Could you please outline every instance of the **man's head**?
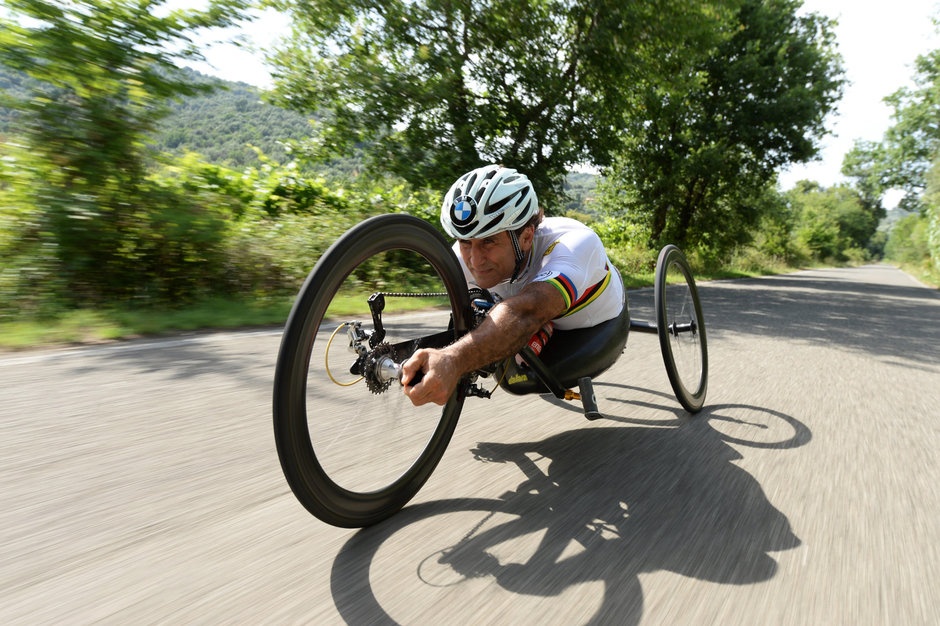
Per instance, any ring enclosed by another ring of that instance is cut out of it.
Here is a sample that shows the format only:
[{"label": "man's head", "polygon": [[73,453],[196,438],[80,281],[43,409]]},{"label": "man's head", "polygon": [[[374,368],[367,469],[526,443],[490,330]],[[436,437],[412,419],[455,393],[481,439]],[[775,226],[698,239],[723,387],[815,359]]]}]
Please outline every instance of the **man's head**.
[{"label": "man's head", "polygon": [[531,245],[535,227],[541,214],[534,189],[527,177],[510,168],[489,164],[465,174],[456,181],[445,196],[441,212],[441,222],[445,231],[460,242],[461,253],[468,267],[481,287],[489,288],[505,280],[515,280],[527,252]]}]

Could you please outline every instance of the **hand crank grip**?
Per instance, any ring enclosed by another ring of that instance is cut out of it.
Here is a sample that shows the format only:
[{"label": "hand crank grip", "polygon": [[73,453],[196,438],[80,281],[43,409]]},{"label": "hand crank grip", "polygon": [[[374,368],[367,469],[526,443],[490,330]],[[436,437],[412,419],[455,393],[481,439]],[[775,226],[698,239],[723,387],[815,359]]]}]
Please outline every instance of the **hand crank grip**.
[{"label": "hand crank grip", "polygon": [[426,373],[422,370],[418,370],[411,379],[408,384],[409,387],[412,387],[420,383]]}]

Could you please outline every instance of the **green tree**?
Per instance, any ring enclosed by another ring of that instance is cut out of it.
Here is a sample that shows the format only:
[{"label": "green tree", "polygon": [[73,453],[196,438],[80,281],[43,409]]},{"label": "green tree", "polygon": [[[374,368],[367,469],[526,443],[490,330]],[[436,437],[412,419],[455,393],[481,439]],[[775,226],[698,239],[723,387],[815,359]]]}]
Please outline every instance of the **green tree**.
[{"label": "green tree", "polygon": [[841,60],[835,52],[831,20],[814,14],[797,15],[801,3],[795,0],[746,0],[732,17],[723,24],[724,38],[711,49],[676,57],[675,72],[695,77],[682,90],[660,80],[645,83],[624,117],[625,147],[607,173],[602,202],[609,210],[648,225],[651,247],[671,242],[683,245],[691,241],[719,252],[747,239],[760,218],[767,186],[773,184],[777,170],[787,163],[807,161],[818,152],[817,140],[825,133],[823,121],[842,93]]},{"label": "green tree", "polygon": [[617,0],[270,0],[270,4],[293,15],[294,37],[274,57],[277,102],[299,110],[324,112],[324,144],[341,153],[362,142],[374,142],[369,154],[372,165],[400,176],[415,185],[445,188],[462,172],[488,162],[499,162],[527,172],[545,199],[560,195],[566,170],[578,162],[604,166],[621,139],[618,132],[635,86],[654,76],[659,80],[684,80],[668,70],[673,59],[710,41],[731,0],[714,0],[625,2]]},{"label": "green tree", "polygon": [[931,271],[936,279],[940,279],[940,158],[937,157],[927,174],[927,185],[924,200],[926,211],[927,244],[932,265]]},{"label": "green tree", "polygon": [[898,263],[909,264],[919,268],[925,268],[929,265],[931,256],[930,251],[928,224],[927,220],[919,214],[911,214],[899,220],[890,233],[885,249],[885,254],[887,258]]},{"label": "green tree", "polygon": [[923,195],[927,186],[927,173],[940,150],[940,126],[937,122],[940,117],[940,49],[917,57],[915,64],[914,89],[903,87],[884,99],[893,110],[892,124],[885,133],[881,142],[859,141],[845,157],[842,170],[845,175],[855,178],[859,187],[871,195],[881,196],[887,189],[898,188],[907,192],[899,206],[910,211],[924,211]]},{"label": "green tree", "polygon": [[794,265],[806,260],[804,252],[805,248],[800,246],[794,235],[799,219],[798,209],[790,200],[787,194],[781,193],[775,185],[768,185],[763,196],[760,200],[761,216],[754,235],[753,246],[762,254],[785,264]]},{"label": "green tree", "polygon": [[[177,68],[175,61],[200,56],[190,36],[198,29],[231,25],[239,16],[240,3],[235,0],[220,0],[205,11],[166,11],[161,0],[79,0],[73,1],[7,0],[8,17],[0,20],[0,62],[31,77],[26,94],[5,94],[3,104],[16,109],[20,140],[29,150],[20,154],[16,178],[6,184],[23,186],[40,214],[40,223],[33,233],[48,240],[44,245],[54,248],[67,289],[79,297],[97,297],[134,292],[145,231],[140,225],[163,221],[147,213],[151,195],[145,185],[146,139],[164,113],[167,99],[194,93],[207,87],[191,83]],[[206,225],[207,221],[190,215],[182,223]],[[198,246],[184,254],[199,255]]]},{"label": "green tree", "polygon": [[845,260],[846,258],[863,256],[877,230],[878,225],[885,213],[880,204],[869,204],[857,189],[844,185],[825,188],[813,182],[802,181],[786,195],[791,205],[791,211],[797,216],[795,235],[798,241],[806,246],[817,259]]}]

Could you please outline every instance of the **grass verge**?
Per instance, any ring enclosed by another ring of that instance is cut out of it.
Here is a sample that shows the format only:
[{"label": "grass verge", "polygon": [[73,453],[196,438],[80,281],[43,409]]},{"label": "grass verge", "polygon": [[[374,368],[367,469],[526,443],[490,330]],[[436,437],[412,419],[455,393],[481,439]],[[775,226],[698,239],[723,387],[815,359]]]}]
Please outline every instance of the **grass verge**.
[{"label": "grass verge", "polygon": [[145,308],[115,307],[103,309],[79,309],[48,315],[37,319],[21,320],[0,323],[0,349],[11,350],[53,345],[101,343],[118,339],[164,334],[170,332],[204,329],[217,329],[271,325],[285,322],[293,299],[283,299],[251,302],[227,299],[214,299],[179,308]]},{"label": "grass verge", "polygon": [[[210,330],[284,325],[293,303],[293,297],[286,298],[261,300],[214,299],[179,308],[134,308],[80,309],[53,314],[37,319],[0,322],[0,350],[12,350],[74,344],[92,344],[124,339],[165,334],[183,331]],[[446,305],[442,299],[416,299],[388,298],[385,313],[392,313]],[[328,317],[337,318],[354,314],[362,316],[366,310],[362,298],[342,298],[333,302]]]},{"label": "grass verge", "polygon": [[940,272],[931,269],[930,267],[923,264],[919,265],[905,264],[895,264],[901,269],[923,283],[935,289],[940,289]]},{"label": "grass verge", "polygon": [[[91,344],[138,337],[158,335],[184,331],[225,329],[284,325],[293,302],[293,296],[277,299],[212,299],[183,308],[131,308],[83,309],[67,311],[37,319],[0,322],[0,350],[13,350],[74,344]],[[736,264],[728,268],[699,268],[692,258],[696,281],[741,278],[784,273],[801,269],[784,265]],[[447,305],[444,301],[420,299],[388,298],[386,312],[391,313]],[[331,307],[329,317],[336,318],[354,314],[363,316],[362,297],[342,299]],[[624,282],[628,290],[653,286],[654,274],[651,270],[624,274]],[[904,269],[935,288],[940,282],[940,276],[906,267]]]}]

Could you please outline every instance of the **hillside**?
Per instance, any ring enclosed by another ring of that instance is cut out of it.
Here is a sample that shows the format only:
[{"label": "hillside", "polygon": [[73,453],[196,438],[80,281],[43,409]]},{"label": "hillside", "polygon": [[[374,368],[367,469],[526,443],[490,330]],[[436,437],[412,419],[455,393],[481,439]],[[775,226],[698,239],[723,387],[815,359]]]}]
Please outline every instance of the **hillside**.
[{"label": "hillside", "polygon": [[593,199],[597,183],[597,175],[584,172],[569,172],[565,181],[564,190],[568,197],[563,208],[567,211],[572,211],[593,214],[595,210],[591,202]]},{"label": "hillside", "polygon": [[202,154],[208,161],[236,168],[259,164],[255,153],[247,144],[256,146],[269,156],[280,162],[285,160],[285,153],[278,141],[303,138],[310,134],[310,124],[305,116],[265,103],[259,90],[244,83],[234,83],[212,78],[191,70],[187,70],[197,82],[210,81],[221,87],[209,93],[186,98],[172,103],[171,112],[163,121],[155,138],[155,146],[162,151],[180,154],[184,149]]},{"label": "hillside", "polygon": [[[170,102],[170,112],[159,125],[152,144],[157,150],[179,155],[188,150],[199,153],[210,162],[238,169],[261,164],[249,144],[260,148],[264,154],[283,164],[288,158],[279,141],[304,138],[310,134],[311,126],[305,116],[263,102],[261,91],[244,83],[228,82],[187,69],[194,82],[210,82],[219,86],[215,91]],[[572,172],[566,181],[565,189],[569,197],[563,208],[574,211],[591,211],[585,203],[593,195],[596,179],[592,174]],[[0,64],[0,91],[15,97],[26,96],[31,79]],[[0,137],[15,131],[15,111],[0,105]],[[361,168],[361,155],[336,161],[329,166],[332,171],[346,173]]]},{"label": "hillside", "polygon": [[[153,146],[159,150],[179,155],[185,150],[198,152],[211,162],[237,168],[259,164],[256,154],[247,144],[252,144],[277,161],[285,160],[285,152],[277,143],[281,140],[302,138],[309,135],[310,125],[304,116],[263,102],[261,92],[250,85],[219,80],[191,70],[185,70],[195,82],[211,82],[219,87],[210,93],[184,98],[170,103],[170,112],[161,122],[154,137]],[[0,64],[0,92],[15,97],[26,96],[31,79]],[[16,131],[16,112],[0,104],[0,137]]]},{"label": "hillside", "polygon": [[885,217],[879,222],[878,231],[890,233],[900,220],[913,214],[910,212],[898,207],[887,211]]}]

